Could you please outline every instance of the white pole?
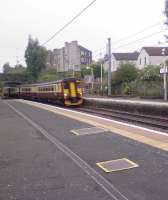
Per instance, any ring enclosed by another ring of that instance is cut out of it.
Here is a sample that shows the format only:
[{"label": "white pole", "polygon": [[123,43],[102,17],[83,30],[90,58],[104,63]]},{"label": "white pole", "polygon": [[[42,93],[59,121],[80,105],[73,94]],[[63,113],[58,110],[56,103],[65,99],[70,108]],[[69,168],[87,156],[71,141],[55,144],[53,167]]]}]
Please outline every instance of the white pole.
[{"label": "white pole", "polygon": [[166,59],[166,50],[164,47],[162,50],[162,55],[163,55],[165,59],[164,60],[164,72],[163,76],[164,86],[164,100],[167,101],[167,72]]},{"label": "white pole", "polygon": [[164,100],[167,101],[167,67],[165,63],[164,66]]},{"label": "white pole", "polygon": [[109,61],[108,76],[108,96],[111,96],[111,38],[108,38],[108,60],[109,58],[108,62]]},{"label": "white pole", "polygon": [[91,70],[92,82],[92,92],[93,94],[94,84],[94,79],[93,68],[91,66]]},{"label": "white pole", "polygon": [[75,76],[75,66],[73,64],[73,79]]},{"label": "white pole", "polygon": [[103,89],[102,87],[102,83],[103,71],[103,64],[101,62],[101,94]]}]

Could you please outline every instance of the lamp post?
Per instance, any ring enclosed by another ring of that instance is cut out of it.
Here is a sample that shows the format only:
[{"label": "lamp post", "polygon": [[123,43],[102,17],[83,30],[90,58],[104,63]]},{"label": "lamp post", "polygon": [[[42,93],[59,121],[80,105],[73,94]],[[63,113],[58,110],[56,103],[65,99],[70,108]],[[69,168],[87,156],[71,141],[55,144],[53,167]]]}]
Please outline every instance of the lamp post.
[{"label": "lamp post", "polygon": [[[164,100],[167,101],[167,67],[165,61],[167,60],[165,59],[164,59],[163,69],[163,73],[164,87]],[[165,58],[165,54],[166,49],[164,47],[162,50],[162,54],[164,57]]]},{"label": "lamp post", "polygon": [[101,89],[101,95],[103,92],[103,84],[102,86],[103,78],[103,64],[101,62],[101,86],[100,91]]},{"label": "lamp post", "polygon": [[91,84],[91,90],[93,94],[94,84],[94,75],[93,68],[88,66],[87,65],[86,69],[90,69],[91,71],[91,75],[92,79]]}]

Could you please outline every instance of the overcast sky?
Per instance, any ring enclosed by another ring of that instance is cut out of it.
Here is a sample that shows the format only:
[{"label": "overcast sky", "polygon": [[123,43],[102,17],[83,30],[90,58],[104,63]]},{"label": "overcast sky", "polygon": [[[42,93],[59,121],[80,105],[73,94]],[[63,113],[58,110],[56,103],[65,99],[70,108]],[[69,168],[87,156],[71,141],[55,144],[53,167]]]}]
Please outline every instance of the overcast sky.
[{"label": "overcast sky", "polygon": [[[159,41],[165,42],[163,36],[166,32],[164,23],[165,17],[163,13],[165,0],[98,0],[72,24],[46,45],[47,49],[52,49],[62,47],[66,41],[78,40],[81,45],[93,51],[95,57],[99,57],[101,52],[104,53],[106,50],[107,37],[111,37],[113,51],[119,52],[139,50],[143,46],[156,46]],[[2,65],[8,61],[11,65],[15,65],[17,57],[20,63],[24,63],[24,53],[27,43],[29,34],[38,39],[40,43],[44,42],[69,20],[90,2],[92,0],[1,0],[0,13],[0,23],[1,27],[0,34],[0,72],[2,69]],[[140,34],[118,43],[117,41],[155,24],[160,24],[145,31]],[[132,42],[151,35],[152,35],[153,33],[154,35],[139,42]],[[163,32],[156,34],[158,32],[163,30]],[[126,44],[131,43],[133,44],[126,45]]]}]

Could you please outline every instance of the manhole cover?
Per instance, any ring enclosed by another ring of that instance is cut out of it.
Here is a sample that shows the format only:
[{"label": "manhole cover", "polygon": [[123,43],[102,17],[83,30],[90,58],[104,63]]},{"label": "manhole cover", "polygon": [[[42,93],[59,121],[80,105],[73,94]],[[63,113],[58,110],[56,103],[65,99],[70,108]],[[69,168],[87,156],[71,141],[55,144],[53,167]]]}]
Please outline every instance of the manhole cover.
[{"label": "manhole cover", "polygon": [[113,172],[123,170],[134,168],[139,166],[135,163],[125,158],[121,158],[123,159],[112,160],[103,162],[96,163],[96,165],[97,165],[106,172]]},{"label": "manhole cover", "polygon": [[85,135],[96,134],[101,133],[106,131],[108,131],[102,128],[96,127],[92,127],[90,128],[85,128],[81,129],[71,130],[71,132],[77,135]]}]

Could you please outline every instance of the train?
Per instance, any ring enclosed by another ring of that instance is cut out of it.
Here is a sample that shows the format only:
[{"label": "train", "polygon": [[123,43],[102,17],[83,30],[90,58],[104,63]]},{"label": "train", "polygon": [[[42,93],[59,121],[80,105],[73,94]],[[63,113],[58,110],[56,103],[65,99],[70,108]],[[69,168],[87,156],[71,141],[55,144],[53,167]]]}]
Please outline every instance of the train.
[{"label": "train", "polygon": [[6,99],[9,98],[19,98],[28,100],[32,100],[45,102],[49,102],[65,106],[75,106],[83,104],[83,85],[81,80],[76,78],[66,78],[59,80],[50,82],[33,84],[23,84],[16,86],[4,86],[2,90],[2,98]]}]

